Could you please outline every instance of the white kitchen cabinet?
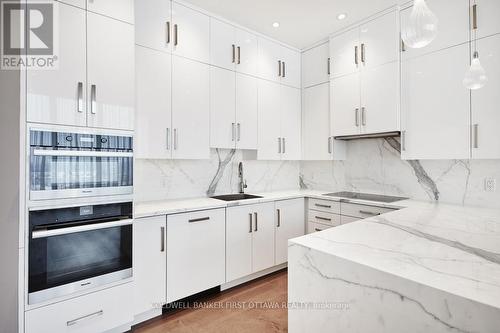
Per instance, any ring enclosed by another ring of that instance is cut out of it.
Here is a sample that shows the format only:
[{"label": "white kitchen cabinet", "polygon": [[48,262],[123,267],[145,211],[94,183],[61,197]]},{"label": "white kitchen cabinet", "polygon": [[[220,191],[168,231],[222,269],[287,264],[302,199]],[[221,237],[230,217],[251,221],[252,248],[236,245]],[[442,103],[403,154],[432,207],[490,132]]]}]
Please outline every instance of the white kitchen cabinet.
[{"label": "white kitchen cabinet", "polygon": [[280,100],[281,87],[279,83],[272,82],[264,80],[259,80],[258,85],[258,141],[258,159],[265,160],[280,160],[282,155],[281,150],[281,111],[281,98]]},{"label": "white kitchen cabinet", "polygon": [[322,231],[328,229],[332,228],[334,226],[329,225],[321,224],[320,223],[308,222],[307,229],[307,233],[309,234]]},{"label": "white kitchen cabinet", "polygon": [[360,28],[360,35],[359,39],[360,43],[360,61],[362,68],[373,68],[390,62],[394,62],[398,60],[399,44],[399,31],[397,23],[397,12],[393,11],[376,19],[364,24]]},{"label": "white kitchen cabinet", "polygon": [[463,87],[462,82],[465,70],[467,70],[469,62],[469,44],[463,44],[402,62],[402,102],[401,106],[402,128],[402,159],[468,159],[470,155],[470,104],[469,91]]},{"label": "white kitchen cabinet", "polygon": [[300,63],[300,53],[294,50],[290,49],[264,38],[258,38],[258,74],[260,78],[277,82],[298,88],[300,88],[301,80]]},{"label": "white kitchen cabinet", "polygon": [[136,100],[135,149],[134,153],[137,158],[160,159],[171,158],[172,154],[172,147],[171,134],[172,128],[171,119],[172,115],[171,108],[171,77],[172,73],[171,64],[171,55],[166,53],[140,46],[136,46]]},{"label": "white kitchen cabinet", "polygon": [[106,16],[133,24],[134,22],[134,0],[87,0],[87,10],[96,13]]},{"label": "white kitchen cabinet", "polygon": [[354,217],[343,215],[341,217],[341,224],[346,224],[358,221],[362,219],[363,218]]},{"label": "white kitchen cabinet", "polygon": [[287,262],[288,246],[288,240],[305,234],[305,203],[303,198],[302,198],[288,200],[278,201],[275,202],[276,215],[277,213],[276,222],[275,245],[276,246],[275,255],[275,265],[278,265]]},{"label": "white kitchen cabinet", "polygon": [[500,33],[500,20],[498,19],[500,16],[500,2],[496,0],[471,0],[470,16],[471,18],[471,27],[473,27],[474,20],[474,9],[473,5],[476,4],[476,15],[477,37],[480,38]]},{"label": "white kitchen cabinet", "polygon": [[359,55],[360,55],[359,36],[359,28],[355,28],[331,38],[329,43],[331,63],[331,77],[334,78],[345,75],[354,73],[358,71],[360,62]]},{"label": "white kitchen cabinet", "polygon": [[361,73],[360,86],[361,84],[361,124],[360,128],[362,133],[381,133],[399,130],[399,62],[391,62],[383,65],[364,69]]},{"label": "white kitchen cabinet", "polygon": [[169,303],[223,284],[225,280],[225,209],[209,210],[171,215],[167,215],[167,302]]},{"label": "white kitchen cabinet", "polygon": [[137,315],[153,310],[158,310],[161,314],[161,306],[166,303],[166,274],[167,270],[166,245],[166,215],[147,218],[135,219],[133,226],[133,265],[134,287],[134,314]]},{"label": "white kitchen cabinet", "polygon": [[101,15],[88,12],[87,17],[87,91],[89,107],[88,120],[88,125],[92,127],[134,130],[134,79],[134,25],[111,19]]},{"label": "white kitchen cabinet", "polygon": [[[438,33],[436,37],[430,44],[423,48],[415,49],[405,46],[401,56],[403,60],[408,59],[430,53],[450,47],[465,43],[469,41],[469,0],[431,0],[426,2],[432,12],[439,18],[438,27]],[[411,7],[400,12],[401,22],[401,29],[403,30],[411,12]]]},{"label": "white kitchen cabinet", "polygon": [[302,129],[303,133],[302,138],[302,160],[340,160],[345,159],[345,142],[332,139],[330,127],[330,83],[327,82],[322,84],[303,89],[303,102]]},{"label": "white kitchen cabinet", "polygon": [[133,283],[125,283],[123,284],[53,304],[24,312],[25,332],[29,333],[64,332],[92,333],[93,332],[104,332],[119,328],[125,328],[133,322],[133,308],[132,303],[133,287]]},{"label": "white kitchen cabinet", "polygon": [[226,283],[237,279],[268,268],[274,266],[274,252],[275,248],[274,229],[274,203],[269,203],[231,207],[226,208]]},{"label": "white kitchen cabinet", "polygon": [[172,60],[172,129],[171,133],[172,137],[173,158],[178,159],[208,159],[210,154],[209,145],[209,118],[210,111],[209,66],[199,62],[173,55]]},{"label": "white kitchen cabinet", "polygon": [[58,70],[27,70],[27,121],[62,125],[81,126],[86,126],[87,109],[86,100],[86,16],[85,11],[62,3],[59,6],[59,53]]},{"label": "white kitchen cabinet", "polygon": [[173,54],[208,64],[210,57],[210,21],[208,16],[178,3],[173,1],[172,6],[172,28],[171,26],[172,50]]},{"label": "white kitchen cabinet", "polygon": [[280,104],[281,110],[281,134],[282,142],[281,149],[282,155],[281,159],[286,160],[301,160],[301,90],[293,87],[282,85],[281,88],[280,98],[281,102]]},{"label": "white kitchen cabinet", "polygon": [[477,42],[477,46],[482,66],[485,68],[488,77],[488,81],[484,87],[478,90],[472,91],[472,98],[471,102],[472,110],[472,157],[476,159],[496,159],[500,158],[500,138],[498,128],[500,121],[500,114],[498,111],[498,105],[500,105],[500,97],[499,93],[500,85],[500,35],[493,36],[481,39]]},{"label": "white kitchen cabinet", "polygon": [[361,120],[360,119],[360,106],[361,102],[360,95],[360,74],[357,72],[351,74],[336,78],[331,81],[331,93],[330,97],[331,105],[331,125],[333,136],[355,135],[360,133]]},{"label": "white kitchen cabinet", "polygon": [[281,50],[282,72],[281,83],[292,87],[299,88],[301,87],[301,54],[298,52],[282,46]]},{"label": "white kitchen cabinet", "polygon": [[216,67],[211,67],[210,84],[210,146],[214,148],[235,149],[257,149],[257,142],[257,79],[246,75],[223,69]]},{"label": "white kitchen cabinet", "polygon": [[171,1],[165,0],[135,0],[135,42],[136,44],[161,51],[170,52],[172,43],[173,43],[171,35],[172,27],[173,29],[171,14]]},{"label": "white kitchen cabinet", "polygon": [[320,84],[325,83],[329,81],[330,67],[329,43],[327,42],[325,43],[305,51],[302,54],[302,88],[306,88]]},{"label": "white kitchen cabinet", "polygon": [[240,29],[236,29],[236,34],[237,56],[237,64],[235,68],[237,72],[254,76],[258,76],[258,41],[257,36],[247,31]]}]

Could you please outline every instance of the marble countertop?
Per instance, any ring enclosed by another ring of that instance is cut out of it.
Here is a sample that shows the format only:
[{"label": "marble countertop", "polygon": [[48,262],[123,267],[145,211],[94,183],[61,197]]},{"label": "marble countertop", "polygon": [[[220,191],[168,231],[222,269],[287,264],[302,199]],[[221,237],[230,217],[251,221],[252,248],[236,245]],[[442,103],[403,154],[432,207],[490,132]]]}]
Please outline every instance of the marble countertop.
[{"label": "marble countertop", "polygon": [[399,203],[406,208],[388,213],[290,240],[289,247],[297,245],[381,271],[397,278],[402,278],[492,307],[500,309],[500,210],[468,207],[422,202],[408,200]]},{"label": "marble countertop", "polygon": [[348,202],[392,208],[402,208],[406,206],[408,200],[400,201],[393,203],[384,203],[364,200],[352,199],[346,200],[339,197],[324,196],[329,191],[305,190],[290,190],[286,191],[279,191],[259,193],[248,193],[254,195],[260,196],[263,198],[250,199],[226,202],[221,200],[206,197],[200,198],[195,198],[172,200],[167,200],[140,202],[134,203],[134,218],[140,218],[194,211],[229,207],[241,205],[246,205],[281,200],[297,198],[314,198],[326,200],[337,201],[343,200]]}]

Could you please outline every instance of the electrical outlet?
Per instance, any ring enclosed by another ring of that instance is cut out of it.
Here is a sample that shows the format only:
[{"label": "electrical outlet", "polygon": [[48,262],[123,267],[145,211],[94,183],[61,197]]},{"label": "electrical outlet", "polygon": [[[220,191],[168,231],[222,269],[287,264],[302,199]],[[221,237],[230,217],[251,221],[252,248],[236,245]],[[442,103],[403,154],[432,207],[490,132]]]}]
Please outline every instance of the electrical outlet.
[{"label": "electrical outlet", "polygon": [[496,179],[492,178],[486,178],[484,184],[486,193],[487,192],[495,192],[496,190]]}]

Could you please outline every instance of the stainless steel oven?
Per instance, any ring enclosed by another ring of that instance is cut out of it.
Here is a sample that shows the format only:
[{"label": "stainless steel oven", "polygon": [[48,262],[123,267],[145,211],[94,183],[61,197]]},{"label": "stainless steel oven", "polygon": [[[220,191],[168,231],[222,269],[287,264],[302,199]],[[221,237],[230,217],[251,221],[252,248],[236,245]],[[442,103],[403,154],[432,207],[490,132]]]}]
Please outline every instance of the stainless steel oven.
[{"label": "stainless steel oven", "polygon": [[132,202],[30,211],[29,216],[28,275],[28,304],[34,304],[126,279],[132,277]]},{"label": "stainless steel oven", "polygon": [[29,137],[30,147],[29,158],[30,162],[29,177],[29,199],[34,201],[39,200],[57,199],[117,195],[131,195],[133,191],[133,137],[127,136],[58,132],[31,129]]}]

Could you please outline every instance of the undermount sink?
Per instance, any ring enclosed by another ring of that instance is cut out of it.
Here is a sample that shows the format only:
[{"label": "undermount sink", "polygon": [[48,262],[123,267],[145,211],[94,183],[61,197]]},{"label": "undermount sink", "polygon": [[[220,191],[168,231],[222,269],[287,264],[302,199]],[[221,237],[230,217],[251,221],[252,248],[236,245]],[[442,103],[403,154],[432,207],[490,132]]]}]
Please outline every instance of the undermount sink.
[{"label": "undermount sink", "polygon": [[239,194],[233,194],[214,196],[210,198],[226,201],[235,201],[242,200],[253,199],[262,198],[261,196],[257,196],[248,194],[241,193]]}]

